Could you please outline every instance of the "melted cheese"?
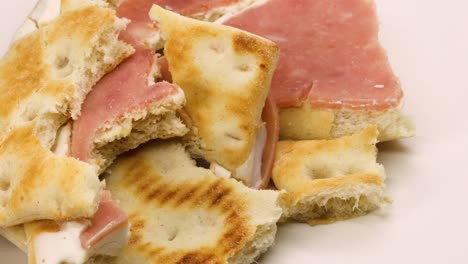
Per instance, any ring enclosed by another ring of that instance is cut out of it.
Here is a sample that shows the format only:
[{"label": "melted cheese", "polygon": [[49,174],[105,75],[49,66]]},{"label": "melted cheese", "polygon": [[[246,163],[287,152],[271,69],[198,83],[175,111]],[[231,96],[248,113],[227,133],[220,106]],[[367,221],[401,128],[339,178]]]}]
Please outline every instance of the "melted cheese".
[{"label": "melted cheese", "polygon": [[60,232],[45,232],[38,235],[34,241],[34,250],[37,263],[46,264],[58,264],[65,263],[82,264],[91,257],[97,255],[115,256],[118,254],[129,239],[129,225],[126,225],[115,231],[107,236],[91,248],[87,250],[83,249],[81,243],[80,234],[86,229],[87,225],[79,222],[67,222],[62,225]]},{"label": "melted cheese", "polygon": [[213,173],[215,175],[218,177],[222,178],[226,178],[227,179],[231,177],[231,172],[223,167],[216,163],[211,163],[210,168],[210,169]]},{"label": "melted cheese", "polygon": [[262,166],[262,160],[263,152],[265,148],[267,139],[267,131],[265,126],[261,126],[263,127],[258,131],[253,149],[251,152],[247,161],[236,170],[236,178],[243,181],[245,183],[250,187],[257,189],[259,188],[262,182],[262,174],[261,170]]},{"label": "melted cheese", "polygon": [[55,233],[49,233],[45,232],[37,236],[34,241],[34,250],[37,263],[48,264],[59,264],[63,262],[76,264],[85,262],[87,258],[86,251],[81,246],[81,242],[79,238],[82,231],[86,228],[86,224],[81,224],[77,222],[68,222],[63,224],[61,230]]}]

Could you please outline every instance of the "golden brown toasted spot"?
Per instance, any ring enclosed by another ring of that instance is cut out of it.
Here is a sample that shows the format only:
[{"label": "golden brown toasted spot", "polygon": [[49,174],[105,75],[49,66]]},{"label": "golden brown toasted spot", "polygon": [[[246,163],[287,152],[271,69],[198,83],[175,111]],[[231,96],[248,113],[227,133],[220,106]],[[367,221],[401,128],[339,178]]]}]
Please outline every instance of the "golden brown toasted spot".
[{"label": "golden brown toasted spot", "polygon": [[142,219],[138,218],[138,216],[134,215],[128,217],[131,224],[130,230],[131,234],[129,241],[129,245],[137,245],[142,239],[142,232],[145,226],[145,221]]},{"label": "golden brown toasted spot", "polygon": [[181,264],[196,264],[215,263],[222,263],[218,261],[217,261],[215,256],[211,254],[207,253],[204,253],[200,251],[198,252],[189,253],[181,257],[179,261],[175,262]]},{"label": "golden brown toasted spot", "polygon": [[42,177],[45,173],[43,163],[44,162],[39,155],[35,156],[30,153],[32,151],[37,150],[37,146],[40,146],[40,143],[34,135],[32,127],[29,128],[16,130],[16,133],[9,133],[0,146],[0,156],[6,155],[9,153],[15,153],[15,150],[19,149],[21,151],[20,156],[31,157],[31,162],[29,162],[25,168],[24,176],[16,188],[22,191],[20,192],[14,192],[11,198],[11,202],[13,207],[19,206],[20,203],[26,199],[30,200],[30,192],[39,186],[45,178]]},{"label": "golden brown toasted spot", "polygon": [[77,33],[81,34],[80,39],[85,40],[90,40],[94,36],[96,32],[101,30],[100,25],[112,24],[115,19],[115,11],[108,9],[97,9],[92,6],[82,8],[65,13],[59,18],[59,22],[56,26],[52,27],[48,34],[48,42],[55,42],[58,38],[63,38],[63,34],[67,34],[69,32]]},{"label": "golden brown toasted spot", "polygon": [[[0,102],[2,106],[0,109],[0,119],[4,119],[10,115],[12,111],[26,99],[43,86],[44,80],[48,74],[46,68],[43,63],[43,51],[44,47],[42,43],[40,32],[36,32],[29,35],[16,43],[5,56],[0,65],[0,90],[1,96]],[[33,50],[31,47],[35,47]]]},{"label": "golden brown toasted spot", "polygon": [[174,201],[174,205],[175,207],[179,207],[183,206],[185,202],[189,202],[191,199],[191,198],[196,196],[198,191],[200,190],[199,186],[193,185],[193,186],[185,188],[181,188],[179,191],[179,197]]}]

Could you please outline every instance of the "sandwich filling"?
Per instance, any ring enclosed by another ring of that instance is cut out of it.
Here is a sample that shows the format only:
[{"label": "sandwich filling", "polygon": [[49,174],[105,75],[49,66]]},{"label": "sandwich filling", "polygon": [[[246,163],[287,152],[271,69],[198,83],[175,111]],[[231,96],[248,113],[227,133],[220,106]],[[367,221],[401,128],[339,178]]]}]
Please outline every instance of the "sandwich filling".
[{"label": "sandwich filling", "polygon": [[[155,108],[171,101],[183,101],[183,92],[174,84],[166,82],[157,82],[154,76],[159,76],[159,70],[157,64],[157,57],[153,50],[145,45],[152,41],[150,37],[157,38],[157,34],[152,34],[156,31],[150,26],[138,22],[130,24],[127,30],[121,32],[119,38],[134,47],[135,52],[115,69],[101,79],[87,96],[81,108],[81,114],[77,119],[61,128],[57,135],[56,143],[53,149],[57,155],[69,155],[82,161],[94,164],[101,165],[102,161],[92,159],[92,151],[98,134],[105,132],[106,125],[111,121],[125,119],[127,114]],[[84,263],[91,255],[99,254],[115,256],[128,242],[129,224],[128,218],[116,202],[112,200],[109,192],[103,191],[98,209],[92,219],[88,222],[67,222],[62,224],[58,232],[41,234],[33,241],[35,250],[35,258],[37,263]],[[61,243],[61,239],[65,239],[59,254],[51,254],[56,250],[53,246]]]},{"label": "sandwich filling", "polygon": [[121,39],[134,47],[135,53],[122,63],[113,71],[109,73],[97,83],[84,102],[82,106],[81,115],[73,124],[72,148],[71,152],[72,156],[84,161],[90,161],[91,157],[91,153],[96,135],[99,131],[105,129],[105,124],[111,121],[125,118],[128,113],[140,111],[158,105],[163,105],[166,101],[174,98],[183,92],[176,85],[166,82],[153,82],[154,77],[150,75],[160,72],[154,66],[157,61],[154,51],[146,46],[144,41],[146,37],[154,35],[151,26],[137,21],[128,25],[128,30],[121,32],[120,37]]},{"label": "sandwich filling", "polygon": [[50,264],[65,263],[83,263],[92,256],[99,255],[117,256],[122,249],[127,243],[129,236],[130,228],[126,214],[122,211],[116,203],[112,201],[109,192],[103,190],[101,201],[97,212],[91,222],[80,222],[76,221],[63,223],[57,232],[43,232],[34,238],[34,250],[36,263]]},{"label": "sandwich filling", "polygon": [[254,147],[247,161],[236,170],[236,178],[241,180],[250,187],[256,189],[262,189],[267,187],[270,180],[272,170],[274,163],[275,153],[279,135],[279,128],[278,111],[271,97],[268,97],[263,111],[262,118],[263,123],[259,126],[260,128],[257,134]]},{"label": "sandwich filling", "polygon": [[315,107],[335,109],[344,108],[359,110],[385,110],[399,106],[403,95],[399,80],[393,73],[384,50],[378,41],[378,23],[374,2],[363,0],[319,0],[315,1],[301,0],[270,0],[263,4],[255,6],[227,19],[224,23],[253,33],[274,41],[281,49],[280,60],[272,82],[271,94],[280,108],[299,106],[306,102]]}]

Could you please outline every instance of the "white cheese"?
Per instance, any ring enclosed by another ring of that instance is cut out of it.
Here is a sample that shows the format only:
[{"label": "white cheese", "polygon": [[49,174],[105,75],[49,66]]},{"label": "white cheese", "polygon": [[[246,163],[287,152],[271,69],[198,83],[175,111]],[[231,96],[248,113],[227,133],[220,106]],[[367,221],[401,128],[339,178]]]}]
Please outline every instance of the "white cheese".
[{"label": "white cheese", "polygon": [[267,131],[265,126],[261,126],[263,127],[257,133],[254,146],[246,162],[242,165],[236,170],[236,178],[237,178],[248,184],[248,186],[257,189],[259,188],[262,182],[261,167],[262,169],[262,159],[267,140]]},{"label": "white cheese", "polygon": [[223,167],[216,163],[211,163],[210,166],[210,170],[218,177],[227,179],[231,177],[231,172]]},{"label": "white cheese", "polygon": [[87,225],[79,222],[67,222],[61,225],[61,228],[59,232],[45,232],[38,235],[34,241],[34,249],[36,261],[37,263],[46,264],[59,264],[63,263],[82,264],[92,256],[99,255],[116,256],[128,242],[129,236],[129,225],[126,225],[113,232],[97,243],[91,248],[87,250],[81,246],[80,234],[86,229]]},{"label": "white cheese", "polygon": [[75,222],[68,222],[63,224],[59,232],[51,233],[44,232],[36,237],[34,241],[34,250],[36,259],[36,263],[47,264],[74,263],[76,264],[85,262],[87,258],[87,252],[82,248],[79,236],[86,227],[86,225]]}]

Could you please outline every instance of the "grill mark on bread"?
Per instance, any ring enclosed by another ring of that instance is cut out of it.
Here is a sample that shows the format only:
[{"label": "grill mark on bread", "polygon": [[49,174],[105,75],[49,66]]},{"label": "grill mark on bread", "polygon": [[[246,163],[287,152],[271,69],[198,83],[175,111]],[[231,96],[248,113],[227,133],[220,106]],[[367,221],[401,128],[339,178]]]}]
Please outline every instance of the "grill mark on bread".
[{"label": "grill mark on bread", "polygon": [[179,194],[179,195],[178,199],[175,199],[174,204],[176,207],[179,206],[181,207],[182,206],[187,202],[189,202],[191,196],[196,196],[198,191],[199,191],[199,187],[194,185],[190,187],[185,190],[182,188]]},{"label": "grill mark on bread", "polygon": [[[119,165],[118,171],[123,179],[120,187],[131,192],[142,204],[151,206],[157,209],[195,208],[215,212],[220,216],[224,218],[221,231],[212,247],[204,247],[188,251],[170,250],[160,245],[156,245],[146,242],[143,235],[147,223],[135,213],[130,215],[131,233],[129,247],[136,249],[140,253],[146,255],[151,263],[180,263],[189,264],[224,263],[244,246],[255,231],[249,224],[245,211],[247,210],[241,197],[226,180],[217,178],[207,174],[206,177],[198,177],[194,180],[190,179],[190,175],[187,175],[187,182],[182,181],[168,177],[163,177],[157,173],[157,168],[151,162],[150,152],[145,155],[130,154]],[[162,167],[159,171],[165,171]]]}]

